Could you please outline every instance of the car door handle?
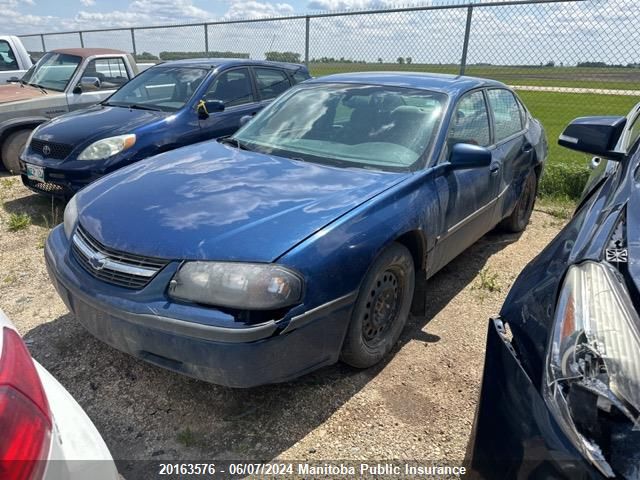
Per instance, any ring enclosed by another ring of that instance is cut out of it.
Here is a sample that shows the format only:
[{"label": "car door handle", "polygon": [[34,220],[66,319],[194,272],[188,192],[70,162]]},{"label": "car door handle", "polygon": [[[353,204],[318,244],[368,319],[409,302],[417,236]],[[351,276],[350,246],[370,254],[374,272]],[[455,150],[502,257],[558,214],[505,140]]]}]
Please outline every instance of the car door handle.
[{"label": "car door handle", "polygon": [[525,142],[525,143],[522,147],[521,151],[524,153],[528,153],[532,151],[533,150],[533,146],[531,143],[527,142]]},{"label": "car door handle", "polygon": [[501,166],[500,163],[496,162],[494,162],[489,166],[489,170],[491,174],[495,174],[496,173],[500,170]]}]

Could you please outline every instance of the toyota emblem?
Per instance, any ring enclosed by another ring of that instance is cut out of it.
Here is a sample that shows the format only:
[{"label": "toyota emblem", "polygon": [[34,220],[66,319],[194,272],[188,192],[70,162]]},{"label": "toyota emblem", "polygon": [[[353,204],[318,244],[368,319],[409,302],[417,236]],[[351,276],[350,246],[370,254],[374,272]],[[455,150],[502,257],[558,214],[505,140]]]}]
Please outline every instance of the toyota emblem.
[{"label": "toyota emblem", "polygon": [[93,269],[98,271],[103,269],[105,267],[107,258],[106,255],[105,255],[98,252],[92,254],[88,259],[89,264],[91,265]]},{"label": "toyota emblem", "polygon": [[42,151],[44,156],[48,156],[51,152],[51,148],[47,145],[45,145],[42,147]]}]

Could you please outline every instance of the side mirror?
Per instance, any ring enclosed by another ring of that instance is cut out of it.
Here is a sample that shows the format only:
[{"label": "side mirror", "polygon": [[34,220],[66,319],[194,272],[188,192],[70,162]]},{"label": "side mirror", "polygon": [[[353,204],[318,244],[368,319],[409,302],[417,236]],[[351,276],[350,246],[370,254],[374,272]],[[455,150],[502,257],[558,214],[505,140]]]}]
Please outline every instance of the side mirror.
[{"label": "side mirror", "polygon": [[15,76],[13,76],[6,80],[7,83],[15,83],[20,81],[19,77]]},{"label": "side mirror", "polygon": [[492,161],[492,154],[490,150],[484,147],[470,144],[458,143],[453,146],[450,156],[450,162],[453,169],[464,169],[484,167],[489,167]]},{"label": "side mirror", "polygon": [[598,156],[604,158],[618,161],[624,159],[624,153],[615,151],[615,148],[622,134],[627,121],[626,117],[608,116],[578,117],[570,123],[559,137],[558,144],[569,149]]},{"label": "side mirror", "polygon": [[246,124],[254,118],[252,115],[245,115],[240,118],[240,126],[244,126]]},{"label": "side mirror", "polygon": [[225,107],[224,102],[220,100],[201,100],[197,107],[197,111],[200,116],[206,119],[210,114],[224,111]]},{"label": "side mirror", "polygon": [[86,91],[94,91],[99,89],[101,85],[100,79],[96,77],[82,77],[78,85],[74,88],[73,93],[78,94],[82,93]]}]

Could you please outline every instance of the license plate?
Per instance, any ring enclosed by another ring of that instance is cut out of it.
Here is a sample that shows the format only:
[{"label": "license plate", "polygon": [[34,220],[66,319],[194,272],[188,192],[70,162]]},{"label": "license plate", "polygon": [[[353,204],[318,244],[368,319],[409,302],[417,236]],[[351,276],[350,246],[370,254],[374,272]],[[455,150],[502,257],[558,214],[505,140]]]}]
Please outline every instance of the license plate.
[{"label": "license plate", "polygon": [[42,182],[45,180],[44,173],[44,169],[43,167],[27,164],[26,169],[27,177],[30,179]]}]

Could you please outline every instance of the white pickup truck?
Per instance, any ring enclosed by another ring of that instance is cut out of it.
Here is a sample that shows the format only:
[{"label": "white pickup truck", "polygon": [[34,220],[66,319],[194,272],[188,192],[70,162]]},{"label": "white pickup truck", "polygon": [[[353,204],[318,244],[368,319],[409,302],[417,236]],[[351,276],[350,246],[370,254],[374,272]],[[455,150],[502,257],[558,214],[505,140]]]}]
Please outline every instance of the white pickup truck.
[{"label": "white pickup truck", "polygon": [[0,36],[0,85],[5,84],[7,80],[21,78],[32,65],[32,59],[19,38],[15,36]]}]

